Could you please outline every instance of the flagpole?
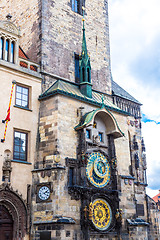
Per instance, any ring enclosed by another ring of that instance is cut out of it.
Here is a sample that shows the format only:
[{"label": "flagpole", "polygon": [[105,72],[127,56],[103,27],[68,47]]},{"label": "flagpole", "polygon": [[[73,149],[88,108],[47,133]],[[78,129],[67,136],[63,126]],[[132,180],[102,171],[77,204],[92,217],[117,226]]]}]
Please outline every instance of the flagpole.
[{"label": "flagpole", "polygon": [[6,116],[5,120],[2,120],[2,123],[6,123],[5,126],[5,130],[3,139],[1,139],[2,144],[4,141],[5,141],[7,128],[8,124],[8,123],[10,120],[10,110],[12,98],[14,86],[16,83],[15,79],[13,82],[12,80],[12,86],[10,98],[9,105],[7,112],[7,116]]}]

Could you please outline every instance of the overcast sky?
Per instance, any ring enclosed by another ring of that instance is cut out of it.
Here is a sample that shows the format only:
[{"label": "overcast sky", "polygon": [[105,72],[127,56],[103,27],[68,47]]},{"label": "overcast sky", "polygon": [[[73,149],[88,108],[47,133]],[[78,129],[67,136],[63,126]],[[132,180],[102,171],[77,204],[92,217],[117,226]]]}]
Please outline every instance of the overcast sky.
[{"label": "overcast sky", "polygon": [[110,35],[111,57],[111,63],[113,79],[121,86],[143,104],[142,108],[143,120],[142,130],[146,147],[147,160],[148,170],[147,168],[148,184],[147,193],[152,197],[157,194],[160,187],[160,0],[109,0],[109,17]]}]

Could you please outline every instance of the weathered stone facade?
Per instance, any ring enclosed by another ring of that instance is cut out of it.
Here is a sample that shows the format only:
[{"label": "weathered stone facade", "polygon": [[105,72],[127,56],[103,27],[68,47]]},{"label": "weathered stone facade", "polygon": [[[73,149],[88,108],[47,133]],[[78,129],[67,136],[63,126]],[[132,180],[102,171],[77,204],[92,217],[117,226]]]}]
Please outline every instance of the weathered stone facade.
[{"label": "weathered stone facade", "polygon": [[[14,228],[13,232],[14,240],[20,239],[45,240],[93,240],[140,239],[145,240],[158,238],[158,232],[153,231],[148,218],[149,210],[145,189],[147,185],[146,178],[146,163],[145,148],[141,132],[141,122],[140,103],[118,86],[113,84],[110,71],[110,59],[108,13],[108,0],[99,1],[93,0],[84,1],[80,0],[80,5],[86,5],[84,14],[85,24],[83,43],[85,54],[90,54],[85,59],[89,67],[86,72],[87,78],[84,77],[84,70],[82,65],[82,73],[83,81],[75,83],[75,54],[81,55],[81,61],[84,54],[81,47],[82,43],[82,15],[72,10],[72,0],[53,1],[49,0],[34,0],[32,4],[28,1],[3,1],[1,9],[2,19],[10,12],[15,23],[21,27],[22,36],[20,41],[21,45],[30,58],[39,62],[41,75],[37,72],[33,74],[30,69],[35,70],[39,67],[28,60],[24,53],[15,66],[10,63],[6,63],[5,59],[0,60],[0,70],[2,74],[2,87],[8,91],[2,91],[2,97],[7,105],[8,99],[3,96],[9,94],[10,89],[5,86],[11,84],[11,77],[15,76],[22,86],[28,86],[30,90],[29,96],[32,109],[19,108],[14,105],[13,114],[19,119],[10,124],[8,140],[2,148],[4,163],[0,165],[2,170],[2,184],[0,190],[0,203],[10,215]],[[13,134],[14,129],[26,131],[29,136],[28,157],[26,162],[14,161]],[[18,217],[13,210],[14,207],[5,202],[4,196],[8,196],[17,210]],[[90,95],[84,95],[80,84],[85,88],[89,87]],[[92,68],[91,83],[85,80],[90,78],[90,63]],[[40,81],[42,75],[42,90],[40,96]],[[24,226],[15,225],[15,219]],[[22,115],[20,111],[25,111]]]},{"label": "weathered stone facade", "polygon": [[[75,69],[74,60],[75,53],[79,55],[81,51],[82,31],[82,15],[73,12],[71,8],[71,1],[69,0],[58,1],[44,0],[40,1],[34,0],[31,5],[30,2],[14,0],[10,3],[5,2],[3,6],[0,15],[3,20],[8,13],[8,10],[13,16],[13,20],[17,25],[21,27],[22,37],[20,43],[30,59],[40,61],[41,65],[41,71],[51,73],[68,79],[74,82],[75,80]],[[110,61],[109,35],[108,18],[108,0],[105,0],[100,3],[96,1],[85,1],[86,13],[85,17],[86,21],[86,35],[89,54],[91,54],[92,78],[93,88],[111,94]],[[45,82],[44,91],[50,85],[46,78]]]}]

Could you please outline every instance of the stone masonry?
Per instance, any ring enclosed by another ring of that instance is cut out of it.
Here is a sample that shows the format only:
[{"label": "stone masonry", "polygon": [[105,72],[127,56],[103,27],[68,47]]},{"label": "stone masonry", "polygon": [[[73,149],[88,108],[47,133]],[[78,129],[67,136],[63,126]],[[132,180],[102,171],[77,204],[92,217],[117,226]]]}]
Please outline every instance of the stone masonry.
[{"label": "stone masonry", "polygon": [[[74,82],[75,80],[75,73],[74,56],[81,53],[82,31],[82,16],[79,14],[72,11],[70,0],[57,1],[45,0],[40,1],[36,0],[32,1],[32,5],[29,1],[23,1],[16,0],[12,1],[3,1],[0,16],[3,20],[9,11],[13,16],[13,20],[17,25],[21,27],[22,32],[21,45],[26,53],[27,53],[30,59],[41,62],[41,72],[46,72],[66,78]],[[109,33],[108,18],[108,0],[104,0],[100,2],[88,0],[85,4],[86,35],[88,51],[91,57],[92,77],[93,88],[111,94],[110,60]],[[45,83],[48,88],[48,82],[45,82]],[[45,90],[45,86],[42,88]]]}]

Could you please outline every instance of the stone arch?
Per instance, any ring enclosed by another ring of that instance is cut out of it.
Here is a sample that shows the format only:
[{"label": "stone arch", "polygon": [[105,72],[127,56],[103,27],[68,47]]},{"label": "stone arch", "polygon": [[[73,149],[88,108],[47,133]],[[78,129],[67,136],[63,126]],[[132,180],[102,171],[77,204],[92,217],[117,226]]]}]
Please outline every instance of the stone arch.
[{"label": "stone arch", "polygon": [[27,231],[27,209],[25,204],[21,197],[7,186],[5,187],[0,189],[0,205],[3,205],[8,211],[12,217],[13,221],[13,240],[22,239],[23,239]]},{"label": "stone arch", "polygon": [[98,117],[102,119],[106,127],[106,133],[107,135],[111,134],[116,138],[123,136],[123,134],[119,127],[117,122],[113,115],[104,108],[99,110],[98,110],[95,114],[93,118],[93,122],[95,118]]},{"label": "stone arch", "polygon": [[75,127],[75,130],[79,130],[86,127],[93,126],[94,122],[96,116],[98,116],[103,119],[104,122],[107,130],[106,133],[108,135],[113,135],[114,138],[118,138],[124,136],[124,134],[121,130],[116,119],[110,111],[105,109],[106,108],[101,108],[101,109],[90,111],[92,112],[87,113],[83,116],[81,121],[80,124]]},{"label": "stone arch", "polygon": [[7,32],[12,33],[15,35],[19,36],[20,35],[20,31],[19,30],[16,26],[15,24],[10,21],[6,20],[7,21],[0,21],[0,28],[7,31]]}]

